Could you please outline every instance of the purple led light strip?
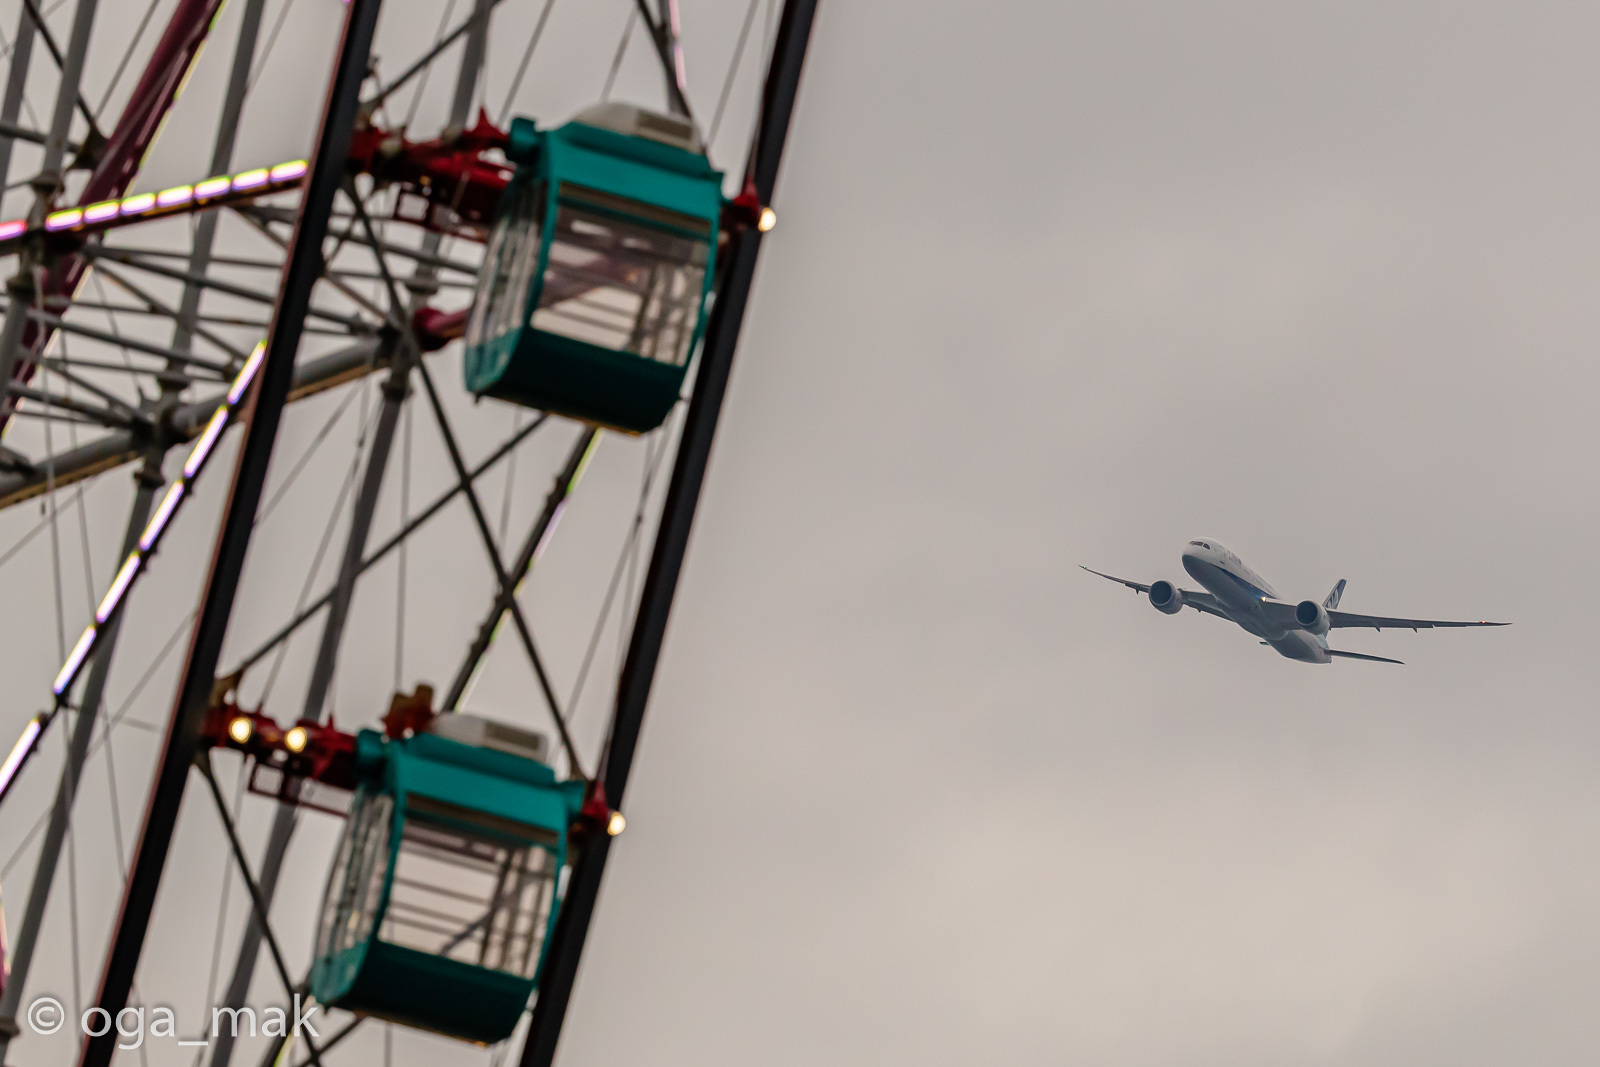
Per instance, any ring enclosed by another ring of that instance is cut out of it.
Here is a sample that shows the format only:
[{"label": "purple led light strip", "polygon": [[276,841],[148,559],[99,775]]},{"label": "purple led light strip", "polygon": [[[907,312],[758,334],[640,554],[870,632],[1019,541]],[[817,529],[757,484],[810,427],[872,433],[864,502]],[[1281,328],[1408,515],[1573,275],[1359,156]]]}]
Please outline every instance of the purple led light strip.
[{"label": "purple led light strip", "polygon": [[[191,185],[176,186],[156,192],[145,192],[79,207],[70,207],[48,213],[42,227],[47,232],[78,231],[175,212],[193,207],[210,206],[217,198],[227,195],[252,197],[284,190],[299,184],[308,171],[307,160],[293,160],[268,167],[257,168],[234,175],[219,175]],[[0,241],[24,236],[29,230],[27,219],[0,221]]]},{"label": "purple led light strip", "polygon": [[172,484],[144,530],[135,549],[126,558],[96,610],[94,620],[86,627],[51,686],[56,700],[51,710],[32,718],[4,763],[0,765],[0,801],[4,797],[24,763],[31,756],[44,732],[64,704],[66,694],[95,646],[100,632],[120,606],[161,539],[196,478],[201,474],[219,437],[241,405],[266,355],[264,340],[252,351],[184,464],[182,476]]},{"label": "purple led light strip", "polygon": [[0,800],[3,800],[21,768],[33,751],[46,723],[42,714],[36,716],[29,721],[18,741],[0,769]]}]

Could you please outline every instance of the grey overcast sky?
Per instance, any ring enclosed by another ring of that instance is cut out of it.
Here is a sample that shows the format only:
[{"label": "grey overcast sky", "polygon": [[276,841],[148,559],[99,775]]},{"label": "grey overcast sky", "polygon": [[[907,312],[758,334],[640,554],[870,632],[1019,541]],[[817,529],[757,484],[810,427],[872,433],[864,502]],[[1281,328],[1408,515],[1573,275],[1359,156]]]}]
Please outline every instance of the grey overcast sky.
[{"label": "grey overcast sky", "polygon": [[[1596,710],[1595,397],[1600,381],[1599,65],[1600,8],[1562,3],[929,3],[823,0],[757,287],[618,842],[563,1041],[563,1063],[679,1065],[1422,1065],[1579,1064],[1600,1056],[1600,766]],[[1290,663],[1216,618],[1163,615],[1078,564],[1143,580],[1180,579],[1179,546],[1196,536],[1218,537],[1291,598],[1320,597],[1342,576],[1351,611],[1512,620],[1496,632],[1342,633],[1337,647],[1406,659],[1408,665]],[[395,668],[392,572],[358,606],[335,701],[341,723],[370,722],[394,685],[447,678],[489,589],[463,514],[415,553],[406,662]],[[527,598],[569,685],[593,615],[593,580],[607,574],[641,474],[644,444],[608,438]],[[208,994],[223,858],[213,815],[198,801],[187,811],[141,982],[145,997],[199,1017]],[[239,657],[290,610],[351,453],[348,420],[332,467],[314,466],[259,537],[225,662]],[[240,165],[291,157],[308,143],[339,4],[299,0],[251,103]],[[628,3],[559,4],[516,110],[560,120],[600,92]],[[5,571],[3,727],[14,731],[37,706],[57,665],[49,552],[42,541]],[[103,764],[96,764],[80,833],[81,976],[63,947],[40,964],[32,989],[89,994],[117,893]],[[194,598],[217,494],[187,517],[165,579],[145,589],[111,693],[120,702]],[[238,3],[155,155],[152,187],[203,169]],[[740,0],[682,0],[692,101],[710,113],[746,6]],[[296,966],[303,965],[335,827],[309,819],[278,919]],[[476,699],[484,712],[536,724],[539,708],[514,650],[494,660]],[[433,36],[443,4],[389,0],[378,52],[405,58]],[[118,766],[123,841],[137,819],[156,735],[126,730]],[[507,408],[466,404],[450,352],[439,375],[477,455],[511,424]],[[491,107],[504,91],[537,5],[509,0],[490,61]],[[560,427],[521,470],[511,526],[533,514],[571,429]],[[395,1064],[488,1063],[492,1054],[397,1030]],[[338,404],[338,394],[304,404],[286,424],[277,479]],[[636,41],[615,95],[658,106],[661,84]],[[736,166],[755,88],[746,80],[714,150]],[[310,658],[297,644],[268,710],[291,720]],[[90,515],[114,541],[129,490],[124,480],[91,494]],[[66,1045],[18,1043],[17,1067],[62,1062]],[[19,911],[32,861],[27,853],[5,880],[7,916]],[[18,797],[41,811],[55,768],[41,761]],[[444,469],[419,411],[419,466],[440,485]],[[344,1062],[383,1062],[377,1027],[351,1042]],[[0,547],[38,520],[22,508],[0,517]],[[578,721],[594,741],[605,705],[598,688]],[[243,817],[255,848],[271,816],[259,800]],[[142,5],[109,4],[106,27],[133,25]],[[159,723],[167,695],[154,692],[135,711]],[[2,860],[26,831],[7,811]],[[82,591],[69,596],[67,632],[83,625]],[[252,1000],[278,999],[264,965]],[[50,944],[70,943],[59,903]]]}]

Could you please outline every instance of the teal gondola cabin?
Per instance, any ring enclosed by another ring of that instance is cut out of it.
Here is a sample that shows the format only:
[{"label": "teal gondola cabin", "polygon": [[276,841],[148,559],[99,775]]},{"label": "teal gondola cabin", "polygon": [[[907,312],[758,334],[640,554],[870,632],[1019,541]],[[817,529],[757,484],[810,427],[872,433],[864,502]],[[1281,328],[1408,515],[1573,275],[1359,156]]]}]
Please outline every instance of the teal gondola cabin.
[{"label": "teal gondola cabin", "polygon": [[612,102],[593,107],[562,127],[541,131],[527,118],[513,120],[506,154],[518,167],[497,209],[466,327],[464,369],[467,390],[634,434],[659,427],[678,398],[689,362],[704,330],[722,208],[722,174],[712,169],[690,121]]},{"label": "teal gondola cabin", "polygon": [[[325,892],[311,971],[311,993],[326,1005],[487,1045],[510,1036],[536,987],[548,937],[556,918],[570,826],[584,799],[583,781],[558,781],[552,768],[530,754],[542,754],[542,738],[467,715],[441,715],[438,729],[396,740],[365,729],[357,739],[358,786]],[[470,744],[441,735],[470,736],[473,725],[484,744]]]}]

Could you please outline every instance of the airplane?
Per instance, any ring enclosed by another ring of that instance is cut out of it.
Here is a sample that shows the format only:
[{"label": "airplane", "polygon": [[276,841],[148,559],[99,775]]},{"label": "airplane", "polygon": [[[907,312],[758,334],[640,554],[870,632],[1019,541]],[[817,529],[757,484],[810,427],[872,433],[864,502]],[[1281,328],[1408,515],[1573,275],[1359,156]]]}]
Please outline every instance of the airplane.
[{"label": "airplane", "polygon": [[1142,584],[1083,567],[1086,571],[1121,584],[1146,595],[1157,610],[1175,616],[1186,606],[1233,622],[1288,659],[1326,664],[1337,658],[1400,664],[1404,661],[1328,648],[1326,636],[1331,629],[1354,627],[1422,629],[1448,627],[1502,626],[1508,623],[1425,620],[1362,615],[1337,610],[1347,582],[1342,578],[1320,604],[1316,601],[1286,602],[1237,556],[1215,540],[1191,540],[1181,553],[1184,570],[1206,590],[1202,592],[1181,589],[1166,581]]}]

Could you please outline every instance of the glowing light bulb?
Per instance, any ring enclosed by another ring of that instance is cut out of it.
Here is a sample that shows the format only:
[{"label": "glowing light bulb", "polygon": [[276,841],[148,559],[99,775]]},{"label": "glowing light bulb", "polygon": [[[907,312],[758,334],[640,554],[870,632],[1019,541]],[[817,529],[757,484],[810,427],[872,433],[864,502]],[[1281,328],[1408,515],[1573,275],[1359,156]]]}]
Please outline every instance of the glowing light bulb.
[{"label": "glowing light bulb", "polygon": [[229,723],[227,730],[229,737],[235,742],[242,745],[250,739],[254,731],[253,723],[249,718],[242,716],[234,717]]},{"label": "glowing light bulb", "polygon": [[83,211],[74,208],[55,212],[47,216],[45,222],[46,229],[53,231],[71,228],[81,224],[83,217]]},{"label": "glowing light bulb", "polygon": [[33,746],[42,732],[44,723],[43,715],[39,715],[30,720],[26,726],[22,735],[0,769],[0,795],[4,794],[17,773],[30,754]]},{"label": "glowing light bulb", "polygon": [[269,177],[269,171],[265,168],[259,168],[235,175],[232,180],[232,188],[237,191],[258,187],[267,184]]},{"label": "glowing light bulb", "polygon": [[763,207],[759,215],[757,223],[757,229],[762,232],[767,232],[771,230],[775,227],[777,219],[775,211],[769,207]]},{"label": "glowing light bulb", "polygon": [[58,675],[52,687],[53,692],[58,696],[62,695],[75,678],[77,672],[95,639],[97,631],[96,625],[91,624],[85,630]]},{"label": "glowing light bulb", "polygon": [[304,750],[308,742],[308,733],[302,726],[292,727],[285,735],[284,740],[285,747],[294,753],[299,753]]},{"label": "glowing light bulb", "polygon": [[613,811],[608,818],[606,825],[606,831],[608,835],[614,837],[620,835],[624,830],[626,826],[626,820],[620,811]]}]

